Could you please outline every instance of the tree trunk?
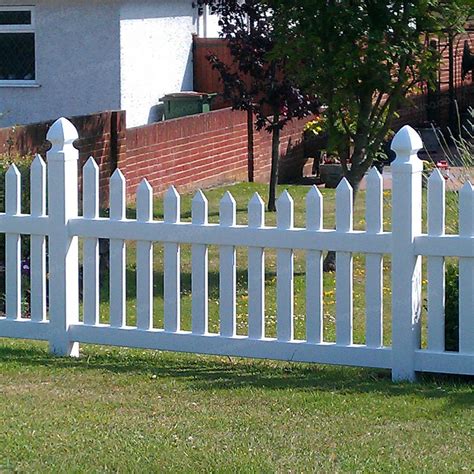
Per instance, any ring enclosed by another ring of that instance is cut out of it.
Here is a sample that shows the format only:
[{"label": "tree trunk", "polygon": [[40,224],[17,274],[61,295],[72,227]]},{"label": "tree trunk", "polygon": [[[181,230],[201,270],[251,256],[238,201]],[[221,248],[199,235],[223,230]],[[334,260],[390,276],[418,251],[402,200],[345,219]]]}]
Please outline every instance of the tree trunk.
[{"label": "tree trunk", "polygon": [[278,177],[279,148],[280,140],[280,129],[278,126],[279,114],[275,112],[273,120],[274,126],[272,132],[272,147],[271,170],[269,190],[268,207],[268,211],[272,212],[276,212],[276,188]]},{"label": "tree trunk", "polygon": [[[353,190],[353,202],[354,204],[360,187],[360,183],[367,169],[367,164],[361,164],[364,158],[365,152],[365,147],[359,147],[361,146],[355,148],[352,158],[352,162],[357,164],[349,170],[345,176],[351,185]],[[328,251],[323,263],[323,270],[326,272],[331,272],[336,271],[336,251]]]}]

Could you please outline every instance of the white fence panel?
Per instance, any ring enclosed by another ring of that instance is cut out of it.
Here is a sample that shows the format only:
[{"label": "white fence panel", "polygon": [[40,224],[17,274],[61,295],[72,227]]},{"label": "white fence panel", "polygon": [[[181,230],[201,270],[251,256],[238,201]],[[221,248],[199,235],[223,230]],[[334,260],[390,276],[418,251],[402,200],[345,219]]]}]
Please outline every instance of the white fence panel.
[{"label": "white fence panel", "polygon": [[[77,150],[72,146],[78,134],[68,120],[60,119],[51,127],[46,138],[53,144],[48,156],[48,216],[46,212],[45,165],[39,157],[34,160],[31,175],[32,196],[31,215],[22,215],[20,207],[20,175],[14,166],[7,172],[6,212],[0,215],[0,229],[7,235],[7,315],[0,317],[0,337],[18,337],[49,340],[52,352],[59,355],[77,356],[80,342],[214,354],[390,368],[394,380],[414,380],[417,370],[474,375],[474,249],[473,245],[474,201],[472,185],[466,184],[460,194],[460,235],[444,235],[445,193],[443,179],[435,172],[430,180],[428,203],[428,235],[421,233],[422,214],[421,163],[416,154],[422,145],[420,137],[409,127],[403,127],[392,143],[398,157],[393,164],[392,232],[383,232],[382,179],[376,170],[371,171],[367,178],[366,231],[353,231],[352,188],[344,179],[336,191],[336,230],[323,229],[323,199],[317,188],[310,189],[306,201],[306,228],[294,228],[293,198],[285,191],[277,201],[277,227],[264,226],[264,202],[256,194],[248,204],[248,225],[236,225],[236,203],[228,193],[220,203],[220,224],[208,224],[208,201],[200,190],[192,201],[192,223],[180,223],[180,197],[174,188],[170,188],[164,199],[164,222],[153,220],[152,189],[144,180],[137,192],[137,219],[125,219],[125,179],[118,169],[110,179],[110,218],[99,218],[98,167],[91,158],[84,167],[83,216],[78,216]],[[444,347],[444,257],[459,257],[460,322],[459,327],[460,352],[445,352]],[[366,344],[353,344],[352,257],[354,253],[366,253]],[[323,342],[323,286],[322,257],[325,250],[336,251],[336,342]],[[295,340],[293,308],[294,250],[306,251],[306,340]],[[248,248],[248,335],[236,335],[236,249],[240,246]],[[276,338],[265,337],[265,248],[277,249],[277,299]],[[220,333],[208,333],[208,245],[218,245],[220,254]],[[180,247],[190,243],[192,256],[192,287],[191,332],[181,330],[180,297]],[[132,327],[126,325],[126,240],[137,240],[137,325]],[[99,268],[98,239],[110,240],[110,324],[99,324]],[[153,328],[153,242],[164,244],[164,329]],[[21,234],[31,235],[31,320],[21,316],[20,239]],[[392,265],[392,347],[383,347],[383,254],[390,254]],[[428,256],[428,348],[421,349],[421,256]],[[84,238],[83,301],[85,322],[79,322],[79,268],[78,237]],[[49,308],[46,308],[45,240],[49,241]]]}]

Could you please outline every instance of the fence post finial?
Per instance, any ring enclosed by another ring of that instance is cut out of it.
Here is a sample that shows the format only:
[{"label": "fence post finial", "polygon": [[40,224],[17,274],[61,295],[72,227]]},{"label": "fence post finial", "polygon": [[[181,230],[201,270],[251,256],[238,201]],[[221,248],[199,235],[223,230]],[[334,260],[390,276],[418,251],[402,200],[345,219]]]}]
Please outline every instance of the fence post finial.
[{"label": "fence post finial", "polygon": [[391,147],[396,154],[396,158],[394,162],[410,162],[411,159],[419,160],[416,153],[423,148],[423,143],[419,134],[410,126],[406,125],[399,130],[393,139]]},{"label": "fence post finial", "polygon": [[422,161],[417,157],[417,153],[423,146],[421,138],[415,130],[409,126],[404,126],[393,139],[392,148],[398,155],[391,166],[392,170],[392,317],[392,380],[397,381],[405,380],[412,381],[416,380],[415,363],[415,351],[421,348],[421,310],[422,306],[421,285],[421,257],[415,253],[414,246],[415,237],[421,234],[422,225]]},{"label": "fence post finial", "polygon": [[71,149],[74,141],[78,139],[78,132],[72,123],[64,117],[61,117],[53,123],[48,132],[46,138],[52,145],[49,155],[49,160],[60,159],[57,153],[64,153],[63,159],[73,159],[75,156],[65,153]]}]

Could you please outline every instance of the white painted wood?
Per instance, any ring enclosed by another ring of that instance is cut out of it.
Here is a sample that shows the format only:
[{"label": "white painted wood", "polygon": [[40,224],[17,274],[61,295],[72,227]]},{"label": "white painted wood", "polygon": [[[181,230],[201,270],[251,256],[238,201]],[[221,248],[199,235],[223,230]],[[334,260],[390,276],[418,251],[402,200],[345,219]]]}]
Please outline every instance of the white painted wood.
[{"label": "white painted wood", "polygon": [[[336,252],[336,343],[339,345],[348,345],[352,344],[353,338],[353,272],[352,253],[348,252]],[[336,190],[336,231],[342,233],[351,232],[353,224],[353,195],[352,188],[347,180],[343,177]]]},{"label": "white painted wood", "polygon": [[[8,318],[17,319],[21,317],[21,242],[20,235],[16,233],[8,233],[6,236],[5,260],[6,264],[6,313]],[[10,215],[17,215],[21,214],[21,178],[20,173],[14,163],[9,168],[5,176],[6,198],[6,206],[5,204],[6,213]]]},{"label": "white painted wood", "polygon": [[419,371],[435,373],[474,375],[474,354],[470,354],[453,352],[440,352],[425,350],[420,350],[415,352],[415,369]]},{"label": "white painted wood", "polygon": [[[445,265],[443,257],[429,257],[427,261],[428,295],[428,349],[436,351],[444,351],[445,343],[445,317],[444,313],[445,303]],[[428,184],[428,234],[435,236],[443,236],[445,229],[445,180],[440,171],[436,168],[431,174]]]},{"label": "white painted wood", "polygon": [[[192,332],[195,334],[208,334],[208,250],[206,245],[194,244],[192,246]],[[208,221],[208,201],[200,189],[194,197],[192,201],[192,224],[195,226],[206,226]]]},{"label": "white painted wood", "polygon": [[391,166],[392,170],[392,346],[393,356],[392,379],[396,381],[405,380],[413,381],[416,377],[414,361],[414,352],[420,348],[421,342],[421,310],[422,306],[421,295],[421,257],[414,252],[413,241],[417,235],[421,235],[422,207],[422,188],[421,183],[422,163],[416,154],[423,146],[421,138],[413,128],[405,126],[397,134],[392,142],[392,148],[397,156]]},{"label": "white painted wood", "polygon": [[[358,253],[383,253],[390,249],[392,238],[391,233],[386,233],[374,235],[368,234],[364,231],[354,231],[347,233],[341,233],[334,230],[322,230],[316,233],[309,233],[305,228],[296,228],[289,230],[270,227],[252,228],[242,225],[237,225],[233,228],[228,228],[213,224],[208,224],[204,226],[194,226],[190,223],[184,222],[177,224],[171,224],[155,221],[151,223],[140,223],[130,220],[122,222],[101,218],[93,222],[81,219],[72,220],[69,226],[72,233],[86,237],[117,238],[128,240],[149,240],[187,244],[250,246],[273,248],[312,250],[330,249]],[[36,222],[30,222],[22,217],[18,223],[13,223],[13,218],[5,218],[0,215],[0,223],[4,228],[13,229],[21,228],[27,230],[36,228]],[[421,249],[428,249],[436,255],[436,246],[431,244],[431,239],[441,238],[431,238],[423,239],[421,235],[414,240],[423,242]],[[460,252],[470,252],[469,246],[460,242]],[[446,235],[446,242],[441,244],[445,250],[449,252],[449,240]],[[450,250],[453,254],[457,255],[459,251]]]},{"label": "white painted wood", "polygon": [[[294,303],[293,280],[294,276],[293,263],[293,249],[277,249],[277,339],[280,341],[292,341],[294,338],[294,326],[293,315]],[[278,199],[276,204],[277,210],[277,225],[278,229],[292,229],[294,220],[293,199],[285,189]]]},{"label": "white painted wood", "polygon": [[51,327],[49,321],[33,321],[29,319],[21,318],[23,319],[11,319],[3,317],[0,317],[0,331],[1,337],[40,340],[50,340],[50,331]]},{"label": "white painted wood", "polygon": [[[379,254],[367,254],[365,262],[366,279],[365,286],[366,314],[366,344],[370,347],[381,347],[383,344],[383,257]],[[383,230],[383,180],[381,175],[374,166],[367,176],[366,205],[366,229],[369,234],[380,234]]]},{"label": "white painted wood", "polygon": [[[260,247],[249,247],[248,252],[248,330],[249,338],[254,339],[262,339],[265,335],[265,277],[264,254],[264,249]],[[258,193],[255,193],[248,204],[248,219],[249,227],[254,228],[260,228],[264,227],[265,210],[264,203]]]},{"label": "white painted wood", "polygon": [[[459,258],[459,352],[466,354],[474,354],[474,258]],[[459,233],[461,237],[470,238],[474,237],[474,191],[471,183],[466,182],[460,191],[459,196]]]},{"label": "white painted wood", "polygon": [[135,328],[112,328],[107,325],[92,327],[79,324],[71,328],[71,337],[78,341],[86,343],[103,344],[184,352],[247,357],[292,361],[326,363],[385,368],[391,368],[391,351],[387,348],[368,348],[364,345],[338,346],[332,343],[310,344],[303,341],[280,341],[268,338],[256,341],[245,336],[237,336],[233,338],[225,338],[216,334],[198,335],[190,332],[168,333],[162,330],[139,331]]},{"label": "white painted wood", "polygon": [[[415,154],[422,141],[412,129],[404,127],[392,143],[398,155],[393,165],[393,235],[382,231],[382,180],[376,171],[370,171],[367,181],[367,229],[363,232],[352,230],[352,192],[348,183],[343,180],[337,191],[336,231],[322,229],[322,196],[313,188],[307,198],[307,229],[293,229],[293,201],[285,191],[278,201],[277,228],[264,227],[264,203],[257,194],[249,203],[249,226],[235,225],[235,202],[229,194],[221,201],[220,224],[207,224],[207,201],[200,191],[193,201],[193,223],[181,223],[179,219],[179,195],[172,188],[165,199],[165,222],[152,221],[152,190],[146,182],[140,185],[137,197],[137,220],[125,219],[125,181],[118,170],[111,180],[111,218],[98,218],[98,168],[92,160],[84,168],[83,218],[77,216],[77,152],[71,144],[78,135],[70,122],[60,118],[47,135],[53,146],[48,155],[49,216],[45,215],[45,165],[38,156],[33,163],[31,174],[31,215],[22,215],[20,207],[20,176],[14,166],[7,173],[6,213],[0,215],[0,227],[7,236],[7,317],[0,317],[0,337],[20,337],[28,339],[49,339],[52,352],[61,355],[78,355],[78,342],[85,342],[214,354],[393,368],[393,380],[414,380],[416,370],[474,375],[474,261],[473,252],[474,220],[474,192],[468,182],[460,192],[460,235],[444,235],[444,180],[436,170],[430,179],[428,202],[428,235],[421,235],[421,164]],[[444,292],[444,258],[448,256],[460,256],[460,353],[444,352],[444,323],[442,315]],[[329,248],[337,250],[337,331],[335,344],[322,342],[322,294],[321,250]],[[352,252],[367,252],[367,346],[352,344]],[[307,250],[307,341],[293,341],[293,252],[294,248]],[[249,337],[235,335],[235,246],[249,246]],[[207,245],[220,245],[221,334],[208,334],[207,319]],[[192,333],[179,330],[179,247],[181,243],[192,243],[193,283]],[[264,337],[264,247],[277,248],[277,339]],[[97,238],[111,239],[111,305],[120,310],[112,310],[111,326],[98,323],[98,271]],[[152,329],[152,244],[161,240],[165,246],[165,330]],[[20,234],[32,234],[32,288],[36,284],[32,300],[32,320],[23,319],[19,313],[20,276]],[[382,255],[392,251],[393,309],[393,347],[382,348],[381,304]],[[126,239],[137,240],[137,328],[127,326],[125,320],[125,243]],[[429,303],[428,349],[420,349],[421,255],[428,255]],[[85,237],[84,264],[85,294],[90,294],[89,303],[85,295],[85,323],[78,322],[78,259],[77,236]],[[50,238],[50,323],[45,318],[45,235]]]},{"label": "white painted wood", "polygon": [[[137,300],[136,304],[137,310],[137,329],[148,330],[153,327],[153,244],[149,241],[137,241],[136,246],[137,268],[136,266],[137,289]],[[137,218],[138,222],[149,222],[153,220],[153,192],[152,188],[146,179],[143,179],[138,188],[137,193]]]},{"label": "white painted wood", "polygon": [[[164,243],[164,330],[170,332],[176,332],[180,330],[180,248],[179,244],[173,243]],[[164,222],[174,224],[180,222],[180,197],[175,188],[171,185],[166,194],[164,200]]]},{"label": "white painted wood", "polygon": [[[220,334],[225,337],[234,337],[236,334],[236,254],[235,247],[231,246],[220,246],[220,253],[219,292],[220,292],[219,303],[220,325]],[[233,227],[236,223],[236,202],[230,193],[226,192],[220,202],[220,226]]]},{"label": "white painted wood", "polygon": [[78,322],[79,311],[78,276],[78,237],[69,232],[68,225],[70,220],[78,217],[78,187],[77,170],[78,152],[72,144],[79,137],[75,128],[66,118],[60,118],[51,127],[47,135],[47,139],[53,145],[47,155],[48,204],[49,258],[49,307],[50,331],[50,349],[55,355],[70,356],[79,356],[79,344],[71,340],[69,336],[69,329],[70,325]]},{"label": "white painted wood", "polygon": [[[110,239],[110,246],[109,250],[110,256],[110,282],[110,325],[113,327],[121,327],[125,325],[126,289],[126,254],[125,241],[122,239]],[[125,218],[125,178],[118,168],[113,174],[110,180],[110,220],[123,221]]]},{"label": "white painted wood", "polygon": [[[319,343],[323,341],[323,263],[322,252],[309,250],[306,254],[306,341],[313,343]],[[306,196],[306,229],[309,231],[320,231],[323,227],[323,198],[317,187],[313,186]]]},{"label": "white painted wood", "polygon": [[[44,235],[36,235],[32,234],[30,244],[30,269],[31,301],[31,321],[46,321],[46,240]],[[31,215],[35,217],[45,216],[46,212],[46,166],[40,155],[36,155],[31,166],[30,177],[31,211]]]},{"label": "white painted wood", "polygon": [[[83,248],[83,298],[84,324],[95,325],[99,323],[99,290],[100,286],[99,275],[99,247],[97,238],[85,238]],[[97,219],[99,215],[99,169],[94,159],[90,156],[83,169],[83,217],[89,219]]]}]

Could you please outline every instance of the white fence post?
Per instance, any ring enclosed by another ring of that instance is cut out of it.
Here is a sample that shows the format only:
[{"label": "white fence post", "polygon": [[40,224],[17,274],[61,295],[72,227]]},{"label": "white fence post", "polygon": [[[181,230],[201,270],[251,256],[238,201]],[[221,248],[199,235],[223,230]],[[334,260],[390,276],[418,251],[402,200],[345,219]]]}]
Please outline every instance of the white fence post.
[{"label": "white fence post", "polygon": [[409,126],[404,126],[397,134],[392,143],[392,147],[397,156],[391,167],[393,180],[392,185],[392,302],[392,380],[397,381],[405,380],[414,381],[416,377],[415,370],[415,350],[420,349],[421,339],[420,333],[421,303],[421,257],[414,254],[414,237],[421,233],[422,213],[422,161],[417,157],[417,153],[423,146],[421,138],[415,130]]},{"label": "white fence post", "polygon": [[53,145],[48,154],[48,208],[50,232],[49,243],[49,313],[51,329],[50,334],[50,349],[54,354],[62,356],[79,356],[79,343],[72,343],[69,339],[68,331],[70,324],[78,322],[78,237],[70,237],[68,231],[68,220],[78,216],[78,181],[77,177],[78,157],[78,152],[73,146],[73,142],[79,137],[75,128],[66,118],[60,118],[52,126],[47,135],[47,140]]}]

